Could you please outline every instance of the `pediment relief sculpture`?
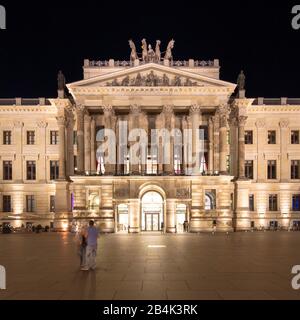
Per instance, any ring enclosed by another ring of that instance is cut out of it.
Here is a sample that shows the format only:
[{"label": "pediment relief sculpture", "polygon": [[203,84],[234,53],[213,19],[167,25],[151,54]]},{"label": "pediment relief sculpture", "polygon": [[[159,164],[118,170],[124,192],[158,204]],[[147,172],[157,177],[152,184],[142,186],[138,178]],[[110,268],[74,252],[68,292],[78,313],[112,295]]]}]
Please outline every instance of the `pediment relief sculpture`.
[{"label": "pediment relief sculpture", "polygon": [[128,75],[121,79],[115,79],[111,82],[107,82],[105,86],[163,86],[197,86],[199,85],[197,81],[193,81],[189,78],[185,77],[182,77],[178,75],[172,77],[166,74],[160,75],[155,74],[154,71],[151,71],[145,75],[143,75],[140,73],[131,77]]}]

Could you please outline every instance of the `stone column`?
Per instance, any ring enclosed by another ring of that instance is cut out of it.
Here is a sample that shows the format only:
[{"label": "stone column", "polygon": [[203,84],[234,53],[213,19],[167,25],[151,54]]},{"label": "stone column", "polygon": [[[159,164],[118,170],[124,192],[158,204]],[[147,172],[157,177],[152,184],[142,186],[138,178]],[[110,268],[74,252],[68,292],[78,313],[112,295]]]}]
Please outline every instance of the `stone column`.
[{"label": "stone column", "polygon": [[280,145],[281,149],[280,158],[280,168],[281,166],[280,173],[280,178],[281,182],[288,182],[290,178],[290,165],[288,155],[288,144],[290,140],[289,131],[289,122],[286,118],[286,120],[281,120],[279,124],[281,129],[280,135],[281,141]]},{"label": "stone column", "polygon": [[24,126],[23,122],[18,121],[14,121],[14,124],[13,141],[16,147],[15,159],[14,164],[13,178],[16,183],[20,183],[27,178],[23,175],[23,126]]},{"label": "stone column", "polygon": [[239,179],[245,179],[245,127],[246,121],[248,117],[244,116],[240,116],[237,118],[238,122],[238,159],[239,165],[238,164],[239,171],[238,169]]},{"label": "stone column", "polygon": [[96,171],[96,123],[94,118],[92,118],[91,121],[91,172],[95,173]]},{"label": "stone column", "polygon": [[77,116],[77,170],[79,174],[83,174],[84,172],[84,118],[85,106],[83,105],[77,105],[77,112],[76,110]]},{"label": "stone column", "polygon": [[87,115],[85,115],[84,118],[84,154],[85,172],[90,172],[91,170],[91,117]]},{"label": "stone column", "polygon": [[72,111],[70,109],[69,111],[67,123],[67,165],[66,172],[68,176],[74,175],[74,145],[73,141],[74,123],[74,116]]},{"label": "stone column", "polygon": [[38,129],[39,127],[39,132],[38,137],[39,141],[38,143],[40,147],[41,153],[39,154],[39,158],[37,166],[38,177],[40,183],[46,183],[47,179],[48,179],[47,174],[48,171],[46,165],[46,161],[47,161],[46,157],[47,151],[46,152],[47,140],[47,136],[46,132],[47,124],[45,121],[39,121],[37,124]]},{"label": "stone column", "polygon": [[201,110],[199,104],[195,104],[190,107],[190,117],[192,125],[192,152],[193,162],[194,162],[192,166],[193,170],[192,169],[193,174],[199,174],[200,172],[200,156],[199,151],[201,150],[197,150],[197,145],[199,148],[199,143],[200,139],[199,134],[199,128],[201,121]]},{"label": "stone column", "polygon": [[214,151],[213,153],[214,139],[213,123],[213,119],[211,116],[208,121],[208,128],[209,142],[209,146],[208,163],[208,171],[211,173],[215,172],[214,171],[213,161],[214,161],[213,157]]},{"label": "stone column", "polygon": [[264,182],[266,178],[266,165],[264,157],[264,149],[266,138],[266,132],[265,125],[266,127],[265,119],[258,119],[256,123],[257,129],[257,182]]},{"label": "stone column", "polygon": [[57,117],[57,121],[59,130],[59,180],[65,180],[66,176],[66,172],[65,170],[66,166],[65,147],[65,135],[66,123],[66,119],[64,115],[61,115]]},{"label": "stone column", "polygon": [[[139,128],[139,118],[141,115],[141,109],[139,105],[138,105],[135,104],[130,106],[130,121],[129,126],[130,130]],[[140,173],[140,167],[138,163],[131,163],[131,162],[134,156],[135,159],[137,155],[131,154],[132,150],[131,146],[138,142],[134,141],[136,142],[129,142],[130,148],[130,153],[129,157],[130,161],[130,172],[134,175],[139,175]]]},{"label": "stone column", "polygon": [[228,106],[227,104],[223,104],[219,106],[218,112],[220,117],[219,122],[220,120],[219,139],[219,143],[220,163],[219,167],[220,165],[219,171],[220,169],[220,174],[225,175],[227,175],[227,167],[226,163],[227,159],[227,126],[228,110]]},{"label": "stone column", "polygon": [[[104,119],[104,123],[105,129],[109,129],[114,130],[114,117],[115,119],[113,107],[110,105],[105,105],[104,107],[103,105]],[[105,163],[105,175],[114,175],[115,173],[115,166],[117,166],[113,163],[107,163],[109,162]],[[108,154],[108,150],[107,153],[105,155],[106,158]]]},{"label": "stone column", "polygon": [[172,131],[175,127],[175,121],[174,117],[173,106],[171,105],[165,105],[163,108],[164,121],[165,125],[165,129],[167,129],[170,135],[170,142],[169,146],[165,145],[164,147],[169,151],[168,154],[168,163],[164,163],[163,168],[164,175],[165,174],[170,175],[174,174],[174,138],[172,135]]},{"label": "stone column", "polygon": [[166,202],[166,232],[171,233],[175,233],[176,231],[175,213],[175,209],[176,201],[173,199],[167,199]]},{"label": "stone column", "polygon": [[236,177],[238,177],[239,174],[238,169],[238,147],[237,149],[238,143],[238,131],[237,118],[234,116],[232,116],[229,121],[230,129],[230,174]]},{"label": "stone column", "polygon": [[213,118],[213,122],[214,138],[214,171],[220,171],[220,162],[219,145],[220,141],[219,136],[220,136],[219,129],[219,124],[220,126],[219,119],[219,115],[217,112],[216,114]]}]

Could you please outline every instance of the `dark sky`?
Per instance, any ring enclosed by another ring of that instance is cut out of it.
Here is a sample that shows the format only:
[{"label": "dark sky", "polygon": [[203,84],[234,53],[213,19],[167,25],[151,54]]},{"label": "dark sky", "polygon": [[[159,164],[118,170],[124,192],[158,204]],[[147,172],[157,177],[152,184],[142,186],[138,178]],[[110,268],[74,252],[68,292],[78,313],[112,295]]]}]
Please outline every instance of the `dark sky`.
[{"label": "dark sky", "polygon": [[221,79],[235,82],[240,69],[244,69],[247,79],[247,97],[263,96],[268,97],[300,97],[300,30],[296,31],[291,28],[291,9],[298,1],[290,2],[281,0],[281,4],[274,1],[217,1],[173,2],[163,1],[125,1],[121,3],[110,1],[83,1],[79,3],[63,1],[0,1],[7,9],[7,30],[0,30],[0,97],[56,97],[57,73],[59,69],[63,69],[68,83],[82,79],[82,66],[84,58],[105,60],[110,58],[121,59],[129,59],[128,39],[132,38],[140,47],[140,39],[145,38],[154,45],[156,39],[162,40],[162,51],[171,38],[175,38],[174,59],[220,59],[221,67]]}]

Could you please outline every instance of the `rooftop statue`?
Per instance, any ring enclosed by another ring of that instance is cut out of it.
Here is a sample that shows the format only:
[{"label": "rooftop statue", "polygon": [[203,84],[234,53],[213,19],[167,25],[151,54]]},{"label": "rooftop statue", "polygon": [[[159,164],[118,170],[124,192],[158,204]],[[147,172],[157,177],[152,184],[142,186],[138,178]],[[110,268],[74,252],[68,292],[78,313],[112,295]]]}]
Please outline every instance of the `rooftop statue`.
[{"label": "rooftop statue", "polygon": [[152,48],[151,44],[149,44],[148,49],[148,62],[154,62],[155,58],[155,53],[153,49]]},{"label": "rooftop statue", "polygon": [[142,59],[144,62],[148,62],[148,55],[147,44],[146,39],[143,39],[142,42]]},{"label": "rooftop statue", "polygon": [[175,41],[173,38],[169,43],[167,47],[166,52],[164,58],[166,60],[173,60],[172,51],[173,47],[174,48]]},{"label": "rooftop statue", "polygon": [[57,77],[58,86],[58,90],[64,90],[65,88],[65,84],[66,82],[65,77],[61,70],[60,70]]},{"label": "rooftop statue", "polygon": [[155,62],[159,63],[161,59],[161,54],[160,47],[161,41],[159,40],[156,41],[155,56]]},{"label": "rooftop statue", "polygon": [[237,81],[238,89],[241,90],[245,90],[245,78],[246,78],[244,73],[242,69],[238,77]]},{"label": "rooftop statue", "polygon": [[130,38],[129,43],[129,45],[131,49],[130,60],[132,62],[136,60],[137,58],[138,60],[137,50],[136,52],[136,47],[133,41]]}]

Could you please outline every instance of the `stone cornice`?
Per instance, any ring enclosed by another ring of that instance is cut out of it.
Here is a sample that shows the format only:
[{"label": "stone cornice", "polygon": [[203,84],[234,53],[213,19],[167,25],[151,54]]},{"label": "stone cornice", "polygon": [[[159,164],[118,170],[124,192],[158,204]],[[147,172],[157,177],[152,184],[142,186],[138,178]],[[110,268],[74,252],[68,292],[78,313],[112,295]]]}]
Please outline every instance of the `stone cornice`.
[{"label": "stone cornice", "polygon": [[82,95],[86,96],[93,95],[125,95],[123,94],[132,95],[155,95],[159,96],[172,95],[180,94],[178,95],[220,95],[224,95],[229,96],[232,92],[231,88],[223,87],[215,87],[211,86],[203,87],[133,87],[127,86],[129,87],[77,87],[72,89],[75,96],[76,95]]},{"label": "stone cornice", "polygon": [[56,114],[57,110],[51,106],[0,106],[0,113],[39,113]]},{"label": "stone cornice", "polygon": [[259,106],[254,105],[247,108],[247,113],[272,113],[276,112],[280,113],[287,112],[300,112],[300,105],[284,105],[270,106],[272,105],[265,106],[267,105]]}]

